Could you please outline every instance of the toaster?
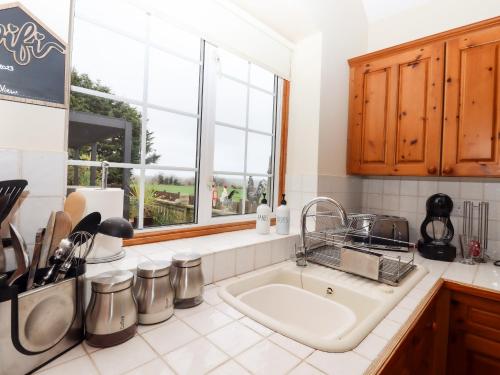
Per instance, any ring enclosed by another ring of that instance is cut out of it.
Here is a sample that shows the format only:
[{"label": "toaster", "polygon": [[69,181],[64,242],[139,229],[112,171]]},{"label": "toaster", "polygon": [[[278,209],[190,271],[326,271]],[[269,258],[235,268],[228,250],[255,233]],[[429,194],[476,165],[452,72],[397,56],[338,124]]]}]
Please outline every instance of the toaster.
[{"label": "toaster", "polygon": [[386,215],[376,215],[376,216],[372,223],[363,227],[363,231],[358,231],[356,237],[352,239],[356,242],[361,242],[375,249],[389,250],[404,251],[408,251],[409,233],[409,226],[406,218]]}]

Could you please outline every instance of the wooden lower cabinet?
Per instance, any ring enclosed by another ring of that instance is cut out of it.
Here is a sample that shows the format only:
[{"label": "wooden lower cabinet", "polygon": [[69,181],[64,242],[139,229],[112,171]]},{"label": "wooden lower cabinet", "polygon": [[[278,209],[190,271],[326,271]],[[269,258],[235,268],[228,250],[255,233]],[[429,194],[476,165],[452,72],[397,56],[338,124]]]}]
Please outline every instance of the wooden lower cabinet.
[{"label": "wooden lower cabinet", "polygon": [[385,375],[399,374],[416,375],[439,374],[456,375],[487,375],[500,374],[500,294],[449,282],[445,282],[411,327],[400,343],[378,372]]}]

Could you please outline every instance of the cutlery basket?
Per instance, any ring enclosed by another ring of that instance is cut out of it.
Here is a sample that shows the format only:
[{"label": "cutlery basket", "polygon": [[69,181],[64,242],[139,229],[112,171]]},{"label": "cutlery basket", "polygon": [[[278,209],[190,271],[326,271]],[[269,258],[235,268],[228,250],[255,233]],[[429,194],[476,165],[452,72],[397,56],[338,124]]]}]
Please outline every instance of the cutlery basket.
[{"label": "cutlery basket", "polygon": [[[17,280],[15,284],[9,287],[0,285],[0,375],[13,375],[30,373],[79,344],[84,339],[84,291],[85,263],[81,260],[77,260],[69,270],[66,277],[63,281],[25,291],[26,275]],[[48,269],[37,270],[35,279],[44,275]]]}]

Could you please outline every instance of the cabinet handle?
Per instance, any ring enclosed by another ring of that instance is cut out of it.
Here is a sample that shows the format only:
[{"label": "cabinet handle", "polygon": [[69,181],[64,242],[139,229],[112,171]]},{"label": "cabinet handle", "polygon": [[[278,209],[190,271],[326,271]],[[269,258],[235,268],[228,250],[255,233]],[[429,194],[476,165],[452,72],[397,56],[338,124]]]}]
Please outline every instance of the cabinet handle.
[{"label": "cabinet handle", "polygon": [[443,173],[446,174],[451,174],[453,172],[453,168],[452,168],[448,166],[447,165],[444,169],[443,167]]},{"label": "cabinet handle", "polygon": [[429,167],[427,171],[428,171],[429,174],[435,174],[437,171],[436,167],[432,166],[434,167]]}]

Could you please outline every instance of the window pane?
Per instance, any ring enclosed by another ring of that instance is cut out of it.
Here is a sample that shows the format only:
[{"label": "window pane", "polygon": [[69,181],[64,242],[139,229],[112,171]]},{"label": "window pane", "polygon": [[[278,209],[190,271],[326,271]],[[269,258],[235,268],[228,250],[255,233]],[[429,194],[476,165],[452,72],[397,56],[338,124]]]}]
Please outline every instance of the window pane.
[{"label": "window pane", "polygon": [[[136,163],[140,163],[140,147],[142,112],[142,108],[121,102],[88,95],[71,92],[70,97],[70,108],[68,134],[68,159]],[[94,89],[100,87],[85,76],[72,72],[72,84]]]},{"label": "window pane", "polygon": [[159,110],[148,109],[148,144],[150,151],[146,160],[146,164],[155,164],[179,167],[187,167],[194,168],[196,165],[197,143],[197,118],[179,115]]},{"label": "window pane", "polygon": [[196,114],[198,109],[199,65],[177,57],[154,48],[150,48],[150,60],[148,89],[148,101],[155,104],[190,113]]},{"label": "window pane", "polygon": [[[108,168],[108,188],[116,188],[124,190],[123,217],[127,219],[137,228],[138,192],[138,185],[135,176],[138,170],[117,168]],[[94,187],[101,190],[101,183],[102,169],[99,167],[75,166],[68,166],[67,173],[67,186],[68,194],[80,188],[87,187],[85,188]]]},{"label": "window pane", "polygon": [[[139,38],[146,38],[146,30],[147,15],[145,11],[137,7],[122,0],[77,0],[75,6],[75,13],[77,17],[84,17],[105,25],[110,28],[127,33],[132,33]],[[133,24],[133,29],[129,26]]]},{"label": "window pane", "polygon": [[177,224],[194,223],[195,219],[196,190],[195,183],[195,172],[190,172],[155,170],[147,170],[146,174],[144,210],[144,227],[164,226]]},{"label": "window pane", "polygon": [[217,53],[219,58],[219,62],[220,70],[223,73],[248,83],[248,71],[249,63],[246,61],[232,54],[221,49],[218,49]]},{"label": "window pane", "polygon": [[244,172],[245,142],[245,131],[217,125],[215,127],[214,156],[214,170],[218,171],[237,172]]},{"label": "window pane", "polygon": [[243,188],[243,177],[241,176],[215,175],[211,190],[212,198],[212,217],[232,215],[243,214],[242,207],[244,191]]},{"label": "window pane", "polygon": [[247,173],[272,174],[272,137],[270,136],[253,133],[249,132],[248,135],[247,160]]},{"label": "window pane", "polygon": [[155,16],[150,16],[150,23],[151,21],[150,39],[152,43],[171,49],[180,54],[193,59],[200,60],[200,38],[182,30]]},{"label": "window pane", "polygon": [[73,48],[72,57],[73,67],[80,74],[86,74],[93,80],[99,83],[107,92],[134,99],[142,99],[143,95],[144,45],[131,39],[75,18],[73,41]]},{"label": "window pane", "polygon": [[274,74],[254,64],[251,64],[250,79],[251,84],[259,87],[268,91],[273,92],[274,90]]},{"label": "window pane", "polygon": [[246,110],[247,90],[246,86],[226,78],[221,78],[217,81],[216,112],[216,121],[222,122],[238,126],[245,127],[246,119]]},{"label": "window pane", "polygon": [[249,128],[251,129],[272,133],[274,105],[274,97],[270,94],[265,93],[259,90],[254,89],[250,89],[249,106]]},{"label": "window pane", "polygon": [[272,182],[272,178],[262,177],[256,177],[248,176],[246,183],[247,196],[245,213],[255,213],[258,205],[259,205],[263,197],[263,193],[266,193],[266,198],[271,208],[272,206],[272,198],[271,194],[270,189]]}]

